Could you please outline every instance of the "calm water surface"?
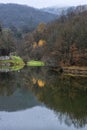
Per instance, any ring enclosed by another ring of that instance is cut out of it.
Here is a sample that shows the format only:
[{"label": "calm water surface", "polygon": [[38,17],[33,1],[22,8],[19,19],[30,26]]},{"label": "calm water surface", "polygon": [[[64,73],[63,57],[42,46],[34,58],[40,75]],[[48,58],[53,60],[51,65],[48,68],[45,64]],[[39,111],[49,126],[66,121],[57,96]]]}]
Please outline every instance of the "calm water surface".
[{"label": "calm water surface", "polygon": [[26,68],[20,71],[16,72],[0,72],[0,130],[87,130],[87,78],[83,77],[71,77],[65,76],[62,74],[55,73],[51,71],[50,71],[46,68],[40,68],[36,67],[38,68]]}]

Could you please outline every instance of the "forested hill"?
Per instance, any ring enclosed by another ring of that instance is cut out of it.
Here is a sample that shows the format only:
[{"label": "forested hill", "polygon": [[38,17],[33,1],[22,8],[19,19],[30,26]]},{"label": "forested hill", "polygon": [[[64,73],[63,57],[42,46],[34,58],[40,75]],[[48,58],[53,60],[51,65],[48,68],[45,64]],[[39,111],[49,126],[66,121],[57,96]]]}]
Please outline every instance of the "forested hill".
[{"label": "forested hill", "polygon": [[29,56],[31,59],[34,58],[38,60],[45,60],[51,64],[55,63],[57,65],[66,65],[64,66],[70,65],[87,66],[87,11],[84,5],[83,7],[79,8],[77,7],[74,11],[70,12],[70,11],[65,15],[60,16],[58,19],[46,25],[46,26],[43,30],[39,31],[37,29],[35,33],[35,31],[30,34],[27,34],[26,38],[25,36],[25,43],[24,41],[25,48],[24,52],[22,51],[24,54],[25,55],[29,53],[30,54]]},{"label": "forested hill", "polygon": [[[42,21],[47,22],[50,20],[55,19],[56,16],[46,13],[46,14],[35,9],[25,6],[16,5],[10,4],[12,5],[7,4],[7,5],[0,5],[3,6],[1,7],[6,6],[6,7],[3,11],[4,13],[1,18],[4,19],[4,24],[10,26],[12,24],[18,28],[24,26],[28,27],[32,27],[34,22],[34,25],[38,24],[38,25],[35,29],[35,30],[24,33],[20,30],[16,31],[9,29],[3,29],[1,25],[0,30],[0,55],[9,55],[9,53],[13,52],[17,52],[18,55],[22,57],[25,61],[32,60],[41,60],[48,64],[46,65],[57,66],[66,66],[70,65],[81,66],[87,66],[87,6],[80,6],[75,8],[75,10],[68,10],[67,14],[63,14],[55,20],[48,23],[49,24],[44,24]],[[28,11],[24,11],[24,10],[28,10]],[[1,15],[2,11],[0,11]],[[30,18],[30,22],[28,18]],[[29,11],[29,10],[31,10],[33,11]],[[7,6],[9,7],[8,9]],[[8,12],[9,9],[9,14]],[[47,17],[49,16],[50,18]]]},{"label": "forested hill", "polygon": [[32,28],[36,27],[37,24],[41,22],[46,22],[46,23],[50,21],[55,19],[56,17],[57,16],[46,12],[43,12],[43,11],[30,7],[25,5],[11,4],[0,4],[0,21],[3,25],[3,26],[7,27],[14,26],[19,28],[20,27],[26,27],[24,26]]}]

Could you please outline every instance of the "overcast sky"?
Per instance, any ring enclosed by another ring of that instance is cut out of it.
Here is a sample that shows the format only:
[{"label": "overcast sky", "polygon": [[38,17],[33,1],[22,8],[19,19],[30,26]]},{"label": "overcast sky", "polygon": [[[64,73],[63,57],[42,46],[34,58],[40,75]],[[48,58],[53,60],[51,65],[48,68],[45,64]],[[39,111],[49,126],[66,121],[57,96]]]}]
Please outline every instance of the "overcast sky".
[{"label": "overcast sky", "polygon": [[80,5],[87,4],[87,0],[0,0],[0,3],[15,3],[28,5],[33,7],[40,8],[52,6],[60,6],[58,7],[62,6],[66,6],[70,5],[71,6],[76,5]]}]

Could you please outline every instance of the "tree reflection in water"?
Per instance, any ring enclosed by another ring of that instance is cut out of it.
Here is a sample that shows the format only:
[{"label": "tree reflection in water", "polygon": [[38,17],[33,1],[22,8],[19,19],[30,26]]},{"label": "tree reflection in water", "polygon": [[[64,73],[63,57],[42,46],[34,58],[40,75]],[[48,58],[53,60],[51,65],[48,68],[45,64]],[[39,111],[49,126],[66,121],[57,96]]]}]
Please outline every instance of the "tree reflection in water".
[{"label": "tree reflection in water", "polygon": [[[26,91],[30,91],[31,90],[38,100],[49,108],[53,110],[58,117],[60,121],[60,122],[64,122],[69,126],[73,125],[72,124],[77,128],[84,127],[87,123],[87,78],[83,77],[70,77],[55,73],[51,71],[51,72],[47,69],[49,68],[38,68],[34,67],[36,68],[26,68],[22,70],[21,71],[20,73],[16,72],[15,73],[13,72],[0,74],[0,95],[6,95],[8,96],[13,94],[18,88],[22,89]],[[36,104],[38,104],[37,102]]]},{"label": "tree reflection in water", "polygon": [[[45,104],[48,108],[53,109],[56,114],[58,117],[60,121],[64,121],[67,125],[71,125],[73,124],[76,128],[83,127],[87,124],[87,78],[81,77],[70,77],[62,75],[60,75],[56,73],[48,72],[47,70],[43,69],[39,69],[38,74],[38,76],[36,72],[38,71],[32,69],[31,73],[30,71],[31,77],[33,76],[33,80],[31,80],[32,82],[30,87],[38,99],[40,101]],[[44,86],[42,87],[41,88],[37,82],[38,80],[42,82],[40,83]],[[26,79],[25,78],[26,82],[30,80]],[[27,76],[26,76],[27,78],[29,77]]]}]

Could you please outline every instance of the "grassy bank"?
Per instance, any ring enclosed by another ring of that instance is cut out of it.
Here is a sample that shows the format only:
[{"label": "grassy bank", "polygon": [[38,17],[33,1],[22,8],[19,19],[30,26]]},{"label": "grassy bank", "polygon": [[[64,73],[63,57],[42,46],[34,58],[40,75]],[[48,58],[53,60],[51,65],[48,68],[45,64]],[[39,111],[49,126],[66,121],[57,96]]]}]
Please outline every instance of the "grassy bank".
[{"label": "grassy bank", "polygon": [[18,56],[10,56],[10,59],[0,60],[0,65],[6,65],[10,66],[11,65],[15,66],[20,65],[25,65],[25,64],[22,59]]},{"label": "grassy bank", "polygon": [[17,71],[23,68],[25,66],[22,65],[18,66],[20,65],[16,66],[0,66],[0,72],[6,72],[13,71]]},{"label": "grassy bank", "polygon": [[62,66],[64,67],[55,67],[57,68],[54,67],[50,69],[56,72],[62,72],[64,75],[69,76],[74,76],[72,77],[77,76],[87,77],[87,67],[86,66],[82,67],[78,66],[64,66],[66,67]]},{"label": "grassy bank", "polygon": [[64,75],[73,76],[80,76],[87,77],[87,67],[86,66],[82,67],[78,66],[70,66],[68,67],[63,67],[63,69]]},{"label": "grassy bank", "polygon": [[13,71],[17,71],[23,68],[25,64],[22,59],[18,56],[10,56],[9,59],[0,60],[0,72],[4,72]]},{"label": "grassy bank", "polygon": [[[10,58],[8,59],[0,60],[0,65],[8,65],[9,66],[10,65],[14,66],[17,65],[15,66],[20,65],[25,65],[24,61],[22,60],[23,59],[18,56],[10,56]],[[28,61],[26,65],[29,66],[45,66],[45,63],[41,61],[40,61],[30,60],[32,61]]]},{"label": "grassy bank", "polygon": [[27,62],[27,66],[45,66],[45,63],[41,61],[36,61],[32,60],[32,61]]}]

